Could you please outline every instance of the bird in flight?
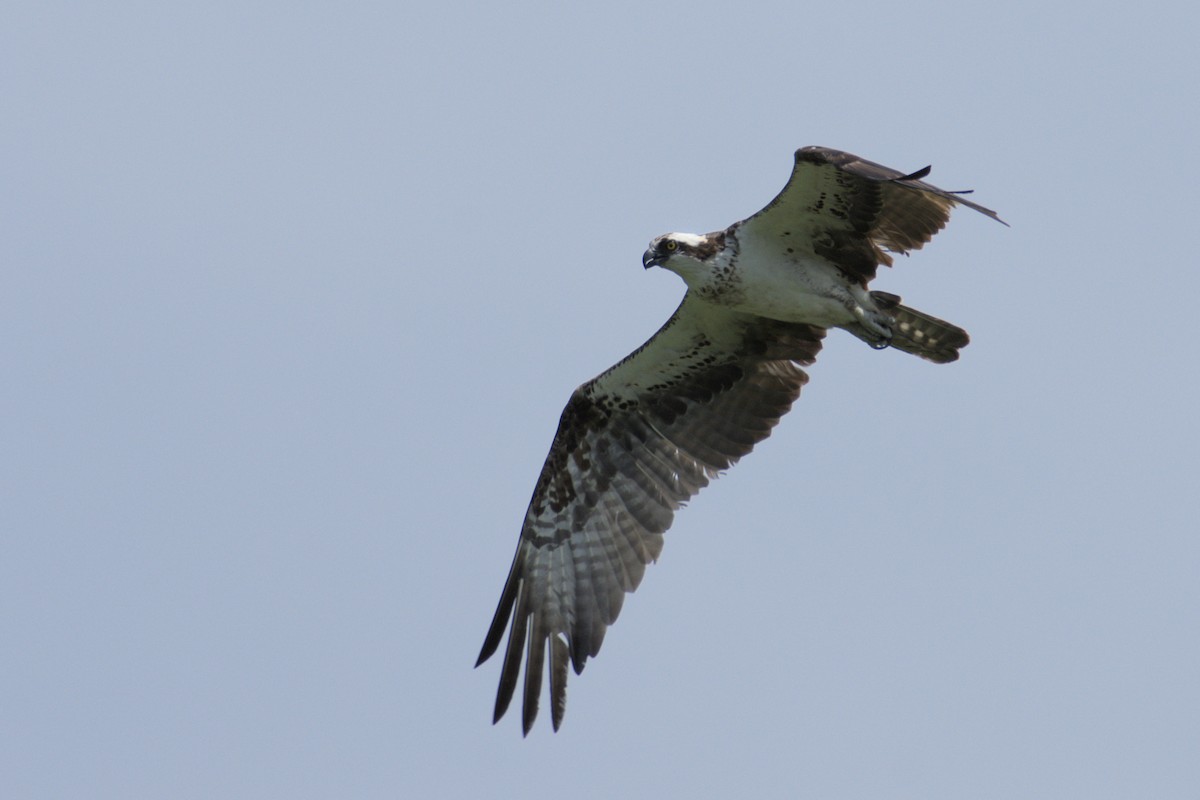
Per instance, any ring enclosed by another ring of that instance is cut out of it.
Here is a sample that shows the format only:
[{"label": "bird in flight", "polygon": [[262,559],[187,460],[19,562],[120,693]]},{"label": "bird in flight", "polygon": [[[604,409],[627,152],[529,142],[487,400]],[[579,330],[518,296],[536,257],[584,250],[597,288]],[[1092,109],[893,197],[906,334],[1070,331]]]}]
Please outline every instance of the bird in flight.
[{"label": "bird in flight", "polygon": [[923,181],[930,167],[906,174],[838,150],[809,146],[796,151],[792,175],[780,194],[758,213],[723,230],[707,234],[667,233],[652,240],[642,259],[645,268],[662,267],[679,275],[688,287],[679,308],[652,338],[617,364],[575,390],[565,408],[523,522],[518,547],[476,666],[493,656],[508,631],[493,721],[502,718],[514,696],[524,659],[522,730],[527,734],[535,721],[547,660],[553,729],[559,729],[565,709],[568,662],[578,675],[618,616],[625,594],[637,589],[647,564],[657,559],[676,509],[765,438],[798,397],[828,329],[841,328],[878,349],[891,347],[939,364],[954,361],[970,340],[964,329],[901,304],[897,295],[867,289],[879,265],[892,265],[892,254],[921,249],[947,222],[953,206],[962,205],[1002,222],[994,211]]}]

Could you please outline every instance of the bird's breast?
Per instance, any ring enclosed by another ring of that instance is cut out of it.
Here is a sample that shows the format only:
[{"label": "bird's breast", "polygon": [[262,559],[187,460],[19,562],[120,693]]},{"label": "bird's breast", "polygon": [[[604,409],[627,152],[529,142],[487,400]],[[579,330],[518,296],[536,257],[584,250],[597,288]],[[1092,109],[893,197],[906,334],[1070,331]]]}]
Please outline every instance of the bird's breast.
[{"label": "bird's breast", "polygon": [[846,302],[846,279],[836,267],[813,256],[794,253],[766,252],[744,246],[726,258],[724,253],[715,260],[703,286],[697,292],[708,301],[742,312],[778,320],[812,324],[827,328],[854,321]]}]

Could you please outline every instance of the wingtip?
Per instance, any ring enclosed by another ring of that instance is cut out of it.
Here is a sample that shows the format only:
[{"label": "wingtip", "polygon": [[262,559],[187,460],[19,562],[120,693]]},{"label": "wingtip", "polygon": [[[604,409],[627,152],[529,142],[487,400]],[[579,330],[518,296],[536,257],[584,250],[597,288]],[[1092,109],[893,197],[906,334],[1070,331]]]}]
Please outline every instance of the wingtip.
[{"label": "wingtip", "polygon": [[989,208],[978,204],[970,200],[958,196],[962,195],[973,194],[975,190],[970,189],[968,190],[954,190],[946,191],[945,194],[952,195],[955,202],[977,211],[1007,227],[1011,227],[1008,222],[1001,218],[995,210]]},{"label": "wingtip", "polygon": [[1000,217],[996,211],[973,203],[969,203],[970,207],[982,212],[986,216],[998,222],[1007,227],[1012,227],[1009,223]]},{"label": "wingtip", "polygon": [[566,699],[567,669],[570,659],[568,643],[560,636],[555,635],[551,640],[551,659],[550,682],[551,706],[551,718],[553,729],[556,733],[561,725],[565,711]]},{"label": "wingtip", "polygon": [[523,737],[527,736],[535,723],[538,711],[536,700],[531,704],[527,701],[522,710],[522,727]]},{"label": "wingtip", "polygon": [[926,166],[909,174],[892,179],[894,182],[905,181],[919,181],[928,176],[932,170],[932,165],[926,165]]},{"label": "wingtip", "polygon": [[494,706],[493,719],[493,725],[497,724],[507,711],[509,704],[510,698],[506,698],[499,694],[498,694],[496,702]]}]

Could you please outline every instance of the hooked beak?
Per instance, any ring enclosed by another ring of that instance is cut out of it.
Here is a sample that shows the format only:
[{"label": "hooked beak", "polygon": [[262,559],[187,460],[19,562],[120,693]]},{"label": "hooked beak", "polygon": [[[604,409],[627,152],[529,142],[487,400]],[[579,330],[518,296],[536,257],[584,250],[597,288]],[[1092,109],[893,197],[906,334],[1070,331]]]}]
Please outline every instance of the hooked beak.
[{"label": "hooked beak", "polygon": [[643,253],[642,261],[644,269],[648,269],[653,266],[660,266],[665,260],[665,256],[658,253],[653,249],[648,249]]}]

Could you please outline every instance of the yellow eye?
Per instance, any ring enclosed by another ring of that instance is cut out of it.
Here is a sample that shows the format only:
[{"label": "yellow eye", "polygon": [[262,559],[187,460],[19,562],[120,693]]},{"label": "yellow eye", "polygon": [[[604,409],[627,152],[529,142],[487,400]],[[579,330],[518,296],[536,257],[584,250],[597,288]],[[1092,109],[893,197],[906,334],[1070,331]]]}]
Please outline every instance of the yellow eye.
[{"label": "yellow eye", "polygon": [[672,252],[676,250],[678,246],[677,242],[672,240],[667,240],[665,243],[665,249],[670,252]]}]

